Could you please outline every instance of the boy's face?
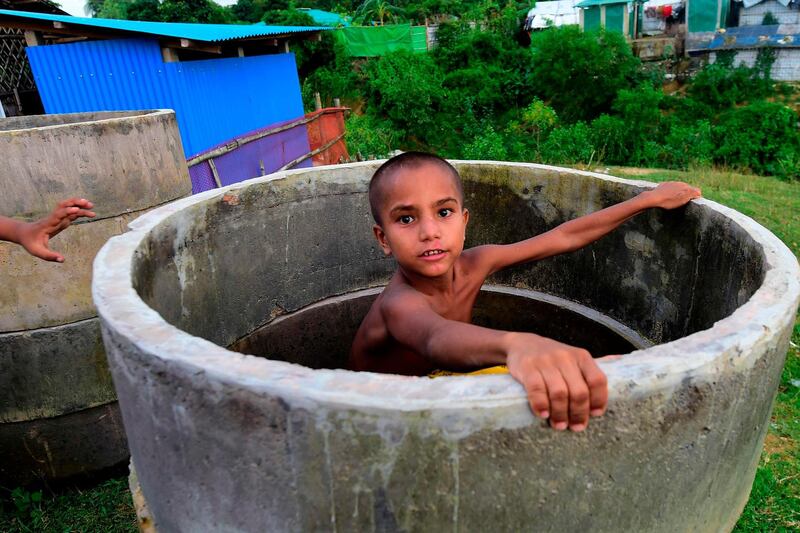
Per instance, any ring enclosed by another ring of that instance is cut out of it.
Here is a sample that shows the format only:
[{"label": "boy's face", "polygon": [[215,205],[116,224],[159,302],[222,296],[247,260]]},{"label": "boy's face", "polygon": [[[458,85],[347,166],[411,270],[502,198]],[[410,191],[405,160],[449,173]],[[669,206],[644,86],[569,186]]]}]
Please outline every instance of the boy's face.
[{"label": "boy's face", "polygon": [[432,278],[448,274],[463,249],[469,213],[461,204],[461,197],[452,175],[442,165],[426,164],[416,168],[399,170],[382,182],[382,204],[380,208],[381,224],[373,227],[378,242],[386,255],[393,255],[405,272]]}]

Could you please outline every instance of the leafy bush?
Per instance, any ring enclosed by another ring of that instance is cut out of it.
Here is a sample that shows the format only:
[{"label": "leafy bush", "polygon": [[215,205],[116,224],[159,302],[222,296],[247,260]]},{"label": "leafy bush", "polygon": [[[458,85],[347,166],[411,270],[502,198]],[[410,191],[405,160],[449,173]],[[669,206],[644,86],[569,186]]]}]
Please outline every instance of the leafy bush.
[{"label": "leafy bush", "polygon": [[665,143],[668,154],[668,166],[683,169],[687,169],[692,166],[710,166],[713,162],[715,147],[711,123],[707,120],[700,120],[694,124],[686,125],[676,122],[672,124]]},{"label": "leafy bush", "polygon": [[610,31],[596,31],[582,32],[577,26],[565,26],[536,33],[532,37],[531,47],[532,57],[528,81],[535,94],[554,108],[561,118],[568,122],[593,119],[605,112],[609,112],[619,90],[635,87],[638,83],[640,62],[632,53],[630,47],[621,33]]},{"label": "leafy bush", "polygon": [[436,118],[444,103],[445,91],[443,84],[443,73],[428,54],[417,54],[404,50],[398,50],[366,64],[365,71],[367,95],[373,110],[390,119],[394,126],[400,131],[424,141],[440,127],[446,126]]},{"label": "leafy bush", "polygon": [[757,66],[753,68],[741,65],[734,68],[728,65],[728,60],[723,56],[725,60],[707,65],[693,78],[687,92],[691,98],[706,105],[715,110],[722,110],[747,101],[764,98],[771,93],[772,83],[769,76],[771,67],[774,57],[760,52],[761,61],[757,60]]},{"label": "leafy bush", "polygon": [[622,132],[624,141],[627,146],[627,156],[628,164],[641,165],[650,165],[659,163],[653,159],[660,151],[652,144],[661,137],[662,116],[660,106],[663,99],[663,93],[659,90],[647,85],[643,85],[633,90],[624,89],[620,90],[612,106],[625,126]]},{"label": "leafy bush", "polygon": [[497,160],[507,160],[509,159],[503,136],[496,132],[490,125],[486,125],[483,133],[475,137],[473,141],[464,147],[463,154],[463,158],[468,159]]},{"label": "leafy bush", "polygon": [[616,164],[623,165],[628,163],[631,151],[628,138],[628,124],[620,117],[604,114],[592,121],[590,126],[591,134],[591,141],[597,153],[596,159],[610,164]]},{"label": "leafy bush", "polygon": [[798,139],[797,114],[790,108],[781,104],[761,101],[743,107],[730,110],[721,116],[718,124],[714,131],[716,145],[715,160],[719,163],[734,167],[747,168],[758,174],[786,177],[798,177],[798,169],[795,165],[800,159],[800,143]]},{"label": "leafy bush", "polygon": [[554,129],[542,145],[541,158],[543,162],[550,163],[570,164],[579,163],[589,163],[596,160],[596,152],[591,140],[591,131],[588,125],[582,121]]},{"label": "leafy bush", "polygon": [[350,61],[344,49],[344,45],[333,40],[334,62],[319,67],[305,77],[302,82],[302,96],[305,108],[314,109],[314,93],[319,91],[324,106],[331,106],[334,98],[339,98],[345,101],[356,102],[362,97],[364,91],[359,70],[360,65]]},{"label": "leafy bush", "polygon": [[345,139],[349,151],[352,156],[360,152],[364,157],[374,156],[378,158],[385,157],[392,151],[398,148],[399,142],[399,136],[390,123],[372,115],[352,115],[346,119],[345,128],[346,128]]}]

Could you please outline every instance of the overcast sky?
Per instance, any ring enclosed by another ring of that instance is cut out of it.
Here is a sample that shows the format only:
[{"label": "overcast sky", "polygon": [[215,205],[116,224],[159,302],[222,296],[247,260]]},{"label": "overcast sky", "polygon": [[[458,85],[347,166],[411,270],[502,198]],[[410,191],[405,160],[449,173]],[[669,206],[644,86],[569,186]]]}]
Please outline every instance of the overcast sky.
[{"label": "overcast sky", "polygon": [[[60,5],[63,10],[74,16],[85,17],[87,16],[84,11],[85,0],[56,0]],[[236,0],[214,0],[221,5],[230,5],[236,3]]]}]

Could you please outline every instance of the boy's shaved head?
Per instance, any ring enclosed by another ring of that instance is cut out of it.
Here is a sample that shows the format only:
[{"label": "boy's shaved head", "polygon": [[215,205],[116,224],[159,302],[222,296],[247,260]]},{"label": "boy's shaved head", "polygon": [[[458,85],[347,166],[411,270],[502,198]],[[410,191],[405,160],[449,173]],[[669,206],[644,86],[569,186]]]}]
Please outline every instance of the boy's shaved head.
[{"label": "boy's shaved head", "polygon": [[423,152],[411,151],[395,156],[383,163],[372,176],[369,186],[369,200],[372,216],[377,224],[382,224],[380,213],[386,200],[386,194],[384,184],[387,178],[394,176],[397,172],[417,169],[425,165],[437,165],[447,170],[452,176],[459,195],[458,201],[463,207],[463,189],[460,176],[455,168],[444,159],[435,155]]}]

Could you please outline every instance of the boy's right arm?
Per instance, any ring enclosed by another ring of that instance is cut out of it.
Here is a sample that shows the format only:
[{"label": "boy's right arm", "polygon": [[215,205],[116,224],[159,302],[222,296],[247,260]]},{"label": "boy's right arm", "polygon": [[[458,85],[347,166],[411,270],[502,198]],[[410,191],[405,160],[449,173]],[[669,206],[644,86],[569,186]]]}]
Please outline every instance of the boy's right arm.
[{"label": "boy's right arm", "polygon": [[605,410],[608,397],[606,377],[587,351],[533,334],[500,331],[446,319],[434,312],[424,297],[411,291],[399,291],[383,301],[381,311],[388,329],[394,339],[443,367],[476,367],[501,364],[507,364],[511,375],[524,386],[533,412],[542,418],[549,419],[552,427],[559,430],[570,428],[577,432],[583,430],[588,423],[589,416],[600,416]]}]

